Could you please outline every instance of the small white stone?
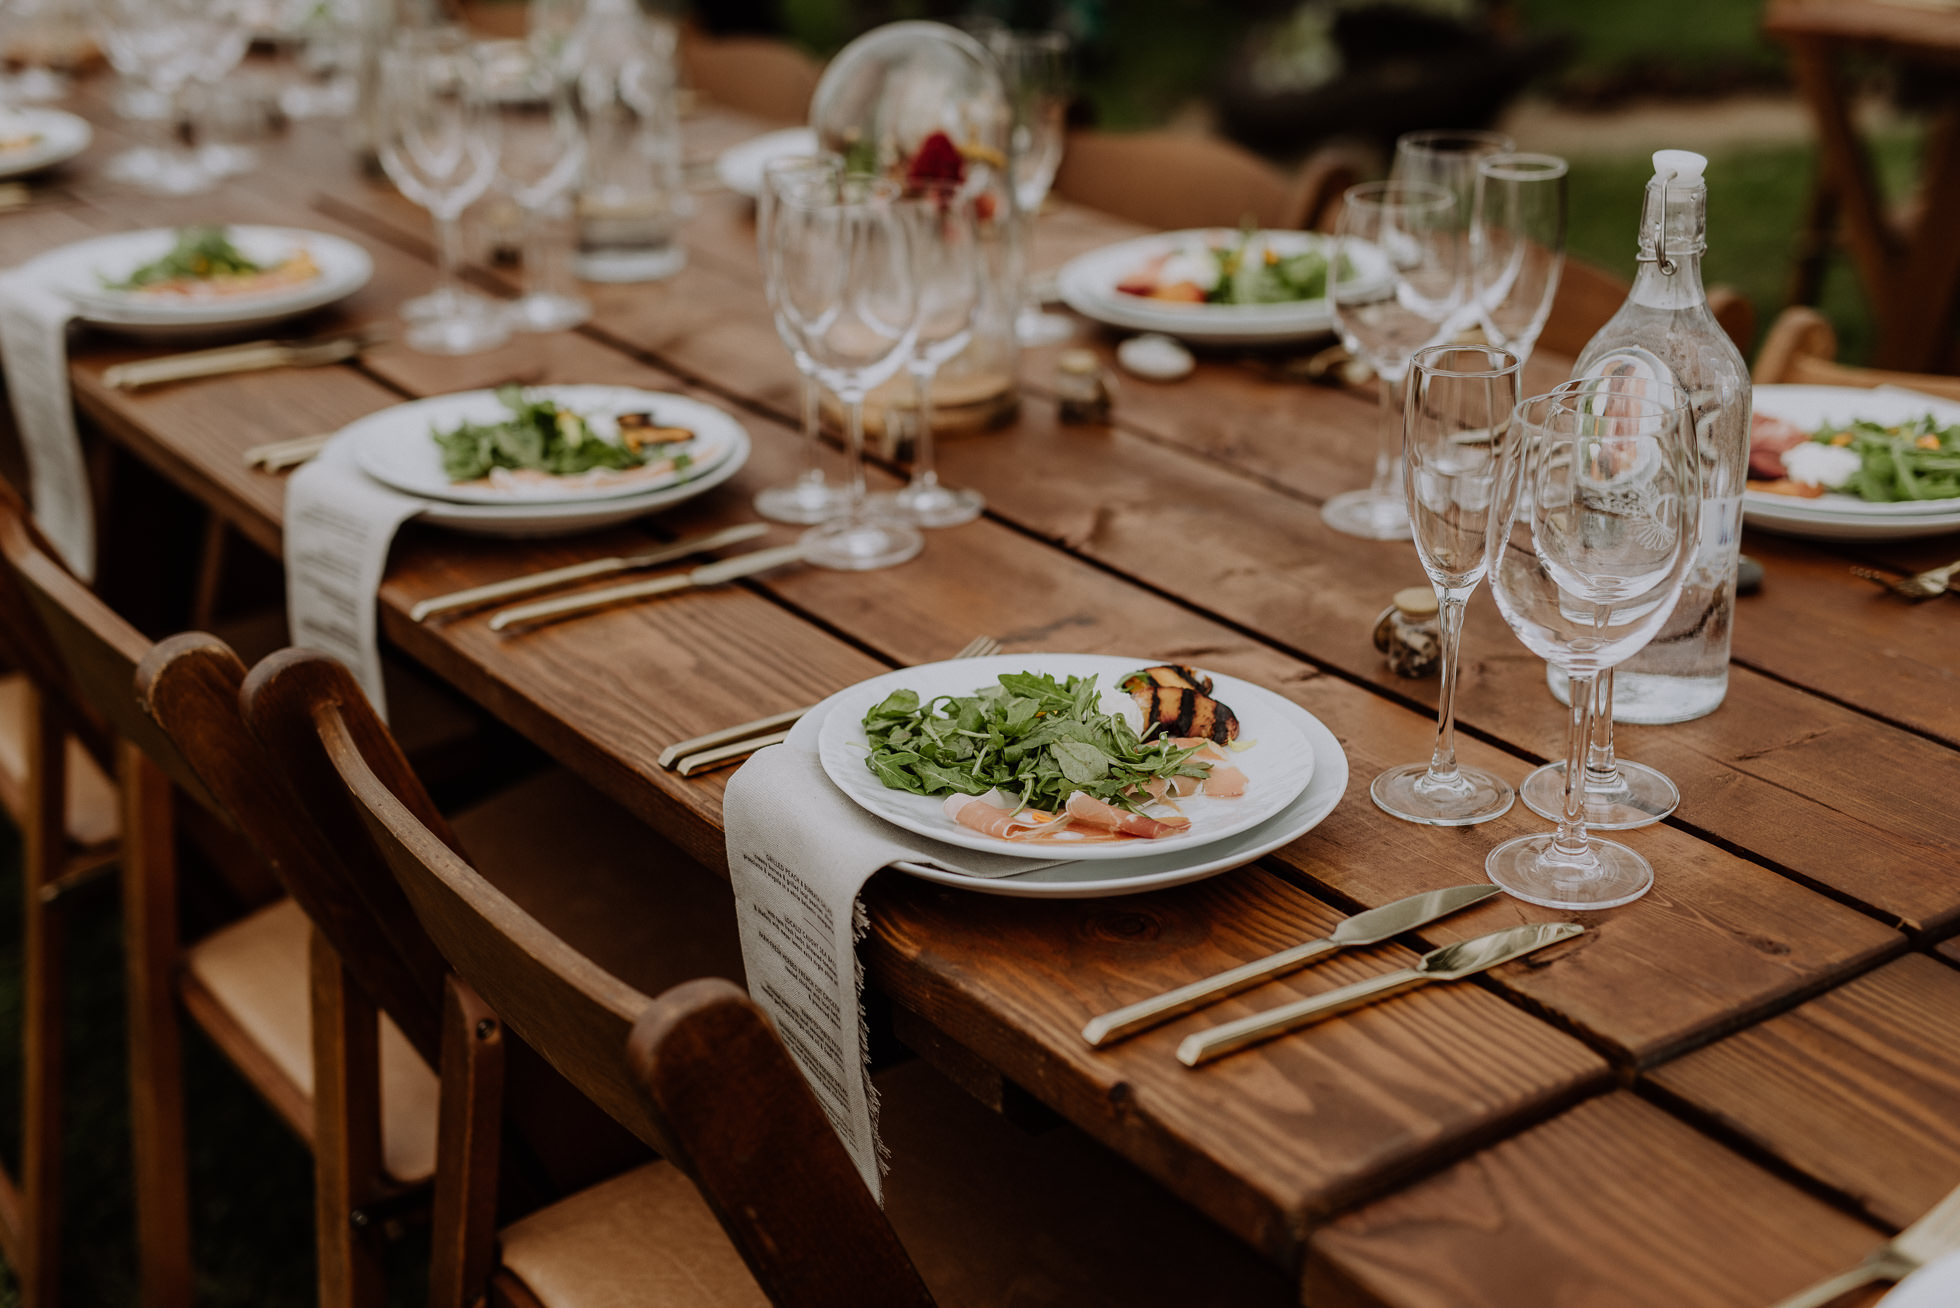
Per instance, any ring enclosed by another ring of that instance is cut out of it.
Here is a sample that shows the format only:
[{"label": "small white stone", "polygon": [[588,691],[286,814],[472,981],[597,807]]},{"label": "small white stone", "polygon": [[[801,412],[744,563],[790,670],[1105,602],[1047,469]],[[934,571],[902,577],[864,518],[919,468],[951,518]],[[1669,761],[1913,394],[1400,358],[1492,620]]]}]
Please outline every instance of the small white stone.
[{"label": "small white stone", "polygon": [[1163,381],[1175,380],[1189,374],[1195,368],[1195,360],[1191,352],[1173,338],[1159,334],[1145,334],[1125,340],[1117,348],[1117,359],[1126,370],[1141,377]]}]

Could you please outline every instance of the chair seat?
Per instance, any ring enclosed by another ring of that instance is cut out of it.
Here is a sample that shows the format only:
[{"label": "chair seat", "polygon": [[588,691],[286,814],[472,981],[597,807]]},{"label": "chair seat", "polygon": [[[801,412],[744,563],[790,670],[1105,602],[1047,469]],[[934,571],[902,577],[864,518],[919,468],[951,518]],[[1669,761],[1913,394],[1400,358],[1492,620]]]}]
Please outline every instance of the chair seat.
[{"label": "chair seat", "polygon": [[[1245,1308],[1298,1303],[1288,1277],[1071,1127],[1030,1136],[974,1101],[920,1061],[880,1074],[881,1128],[894,1162],[886,1181],[886,1211],[941,1308]],[[510,1225],[501,1236],[503,1302],[545,1308],[718,1308],[767,1302],[691,1182],[668,1163],[653,1163],[572,1196]]]},{"label": "chair seat", "polygon": [[[66,747],[68,786],[66,824],[70,840],[86,849],[114,841],[121,829],[116,787],[84,747],[71,738]],[[25,675],[14,673],[0,676],[0,791],[11,803],[24,801],[26,782],[26,716],[29,688]]]}]

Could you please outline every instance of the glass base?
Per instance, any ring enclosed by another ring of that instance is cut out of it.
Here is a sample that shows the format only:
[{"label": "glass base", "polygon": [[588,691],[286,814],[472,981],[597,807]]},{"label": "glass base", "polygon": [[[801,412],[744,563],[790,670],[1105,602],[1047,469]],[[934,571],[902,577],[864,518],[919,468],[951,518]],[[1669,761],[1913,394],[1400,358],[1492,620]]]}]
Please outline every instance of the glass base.
[{"label": "glass base", "polygon": [[1375,777],[1369,791],[1376,805],[1394,817],[1417,823],[1446,826],[1468,826],[1496,819],[1510,809],[1515,797],[1512,787],[1496,775],[1479,768],[1460,767],[1455,778],[1446,780],[1431,777],[1428,763],[1413,763],[1392,768]]},{"label": "glass base", "polygon": [[105,173],[113,180],[155,194],[181,196],[200,194],[211,189],[215,180],[211,172],[199,164],[195,157],[148,147],[139,147],[115,156],[106,164]]},{"label": "glass base", "polygon": [[847,488],[829,483],[818,473],[787,485],[765,488],[754,497],[754,506],[760,515],[773,521],[804,525],[821,523],[840,516],[849,509],[849,492]]},{"label": "glass base", "polygon": [[439,288],[412,298],[399,305],[398,312],[405,323],[413,324],[461,316],[501,317],[505,308],[505,303],[468,291],[452,291]]},{"label": "glass base", "polygon": [[1555,833],[1519,837],[1499,845],[1486,858],[1486,873],[1492,882],[1516,898],[1555,909],[1585,911],[1617,907],[1642,897],[1651,887],[1654,879],[1650,863],[1632,849],[1612,841],[1589,840],[1584,858],[1573,860],[1557,853]]},{"label": "glass base", "polygon": [[[1639,763],[1616,760],[1616,770],[1621,784],[1611,788],[1587,787],[1584,798],[1584,821],[1589,829],[1624,830],[1648,826],[1671,814],[1679,804],[1679,791],[1662,772]],[[1543,766],[1529,774],[1519,788],[1519,795],[1529,809],[1548,820],[1558,821],[1563,814],[1565,763],[1561,761]]]},{"label": "glass base", "polygon": [[465,311],[450,315],[413,322],[404,336],[405,343],[411,348],[426,353],[444,355],[464,355],[488,351],[508,341],[509,331],[500,314]]},{"label": "glass base", "polygon": [[1378,495],[1369,489],[1342,493],[1326,501],[1321,510],[1323,521],[1334,530],[1350,535],[1371,539],[1390,540],[1406,540],[1412,537],[1406,506],[1401,498]]},{"label": "glass base", "polygon": [[505,316],[511,331],[539,333],[567,330],[588,320],[592,311],[591,304],[580,296],[541,294],[524,295],[505,307]]},{"label": "glass base", "polygon": [[934,482],[910,484],[899,491],[872,496],[870,502],[873,512],[926,527],[951,527],[971,521],[978,517],[985,505],[984,497],[977,491],[951,489]]},{"label": "glass base", "polygon": [[249,145],[209,143],[199,148],[197,157],[200,165],[215,177],[243,176],[256,170],[260,162],[258,151]]},{"label": "glass base", "polygon": [[1029,346],[1055,345],[1070,339],[1076,334],[1076,321],[1070,317],[1046,312],[1035,306],[1029,306],[1018,313],[1015,320],[1015,336],[1021,344]]},{"label": "glass base", "polygon": [[917,555],[923,547],[923,538],[918,530],[906,524],[873,517],[849,517],[812,528],[801,539],[807,561],[819,566],[843,570],[863,571],[893,566]]}]

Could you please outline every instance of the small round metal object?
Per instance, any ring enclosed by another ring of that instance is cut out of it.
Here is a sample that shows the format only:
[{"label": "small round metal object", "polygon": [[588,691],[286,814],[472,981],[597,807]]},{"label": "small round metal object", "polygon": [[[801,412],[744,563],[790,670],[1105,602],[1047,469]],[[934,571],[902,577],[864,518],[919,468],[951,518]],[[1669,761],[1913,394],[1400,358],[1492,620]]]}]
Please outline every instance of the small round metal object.
[{"label": "small round metal object", "polygon": [[1189,374],[1195,367],[1195,359],[1190,351],[1173,338],[1158,334],[1145,334],[1121,342],[1117,350],[1117,359],[1127,371],[1144,378],[1162,381],[1176,380]]},{"label": "small round metal object", "polygon": [[1760,590],[1764,579],[1764,568],[1759,562],[1747,556],[1740,556],[1738,560],[1737,587],[1737,594],[1752,594]]}]

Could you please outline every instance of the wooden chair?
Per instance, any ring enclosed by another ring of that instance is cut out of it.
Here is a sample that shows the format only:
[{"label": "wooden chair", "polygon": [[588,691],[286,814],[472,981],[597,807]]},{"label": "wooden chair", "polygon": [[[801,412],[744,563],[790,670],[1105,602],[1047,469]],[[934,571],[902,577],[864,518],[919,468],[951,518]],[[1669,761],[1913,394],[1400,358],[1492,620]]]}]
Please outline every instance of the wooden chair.
[{"label": "wooden chair", "polygon": [[1069,136],[1053,189],[1064,198],[1162,230],[1220,226],[1235,227],[1246,221],[1278,229],[1330,228],[1341,192],[1373,171],[1374,160],[1355,146],[1332,145],[1312,155],[1292,177],[1255,155],[1223,139],[1178,132],[1112,133],[1079,130]]},{"label": "wooden chair", "polygon": [[[553,934],[467,863],[439,825],[345,669],[318,656],[289,650],[254,668],[244,693],[246,720],[288,771],[309,808],[337,824],[350,802],[422,924],[455,971],[445,990],[442,1129],[430,1302],[445,1307],[489,1300],[513,1308],[581,1308],[588,1305],[928,1305],[938,1285],[950,1303],[1245,1304],[1291,1301],[1286,1279],[1119,1167],[1069,1179],[1050,1169],[1025,1178],[1019,1192],[1108,1224],[1105,1238],[1056,1242],[988,1187],[986,1174],[1025,1146],[1012,1129],[915,1062],[882,1080],[885,1131],[909,1160],[933,1151],[957,1158],[957,1167],[890,1179],[885,1217],[865,1190],[813,1097],[764,1019],[732,985],[691,981],[654,1001]],[[497,1231],[497,1120],[506,1024],[608,1113],[666,1157],[574,1194]],[[976,1211],[947,1207],[949,1193],[986,1192]],[[1201,1280],[1182,1282],[1151,1250],[1164,1250]],[[315,781],[329,769],[339,785],[322,794]],[[630,1069],[624,1046],[637,1020]]]},{"label": "wooden chair", "polygon": [[1960,377],[1901,372],[1844,365],[1833,361],[1839,344],[1828,321],[1817,311],[1800,305],[1786,308],[1770,327],[1752,370],[1752,381],[1761,384],[1788,383],[1818,385],[1868,387],[1887,385],[1902,387],[1960,401]]},{"label": "wooden chair", "polygon": [[763,119],[801,123],[807,119],[810,101],[821,77],[823,66],[793,45],[778,39],[748,36],[713,37],[690,31],[683,33],[679,57],[684,84],[722,105]]},{"label": "wooden chair", "polygon": [[[1601,268],[1567,256],[1546,324],[1537,345],[1557,353],[1576,357],[1626,300],[1632,284]],[[1719,285],[1708,289],[1709,304],[1721,328],[1747,357],[1754,339],[1755,310],[1748,300],[1733,289]]]}]

